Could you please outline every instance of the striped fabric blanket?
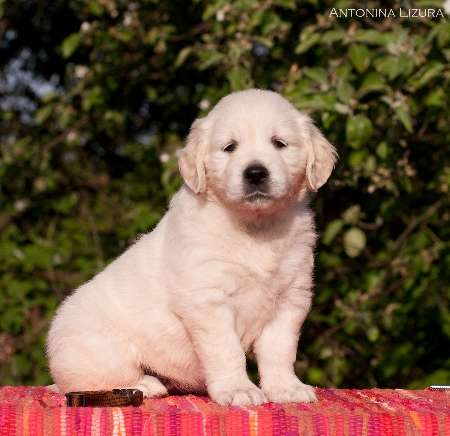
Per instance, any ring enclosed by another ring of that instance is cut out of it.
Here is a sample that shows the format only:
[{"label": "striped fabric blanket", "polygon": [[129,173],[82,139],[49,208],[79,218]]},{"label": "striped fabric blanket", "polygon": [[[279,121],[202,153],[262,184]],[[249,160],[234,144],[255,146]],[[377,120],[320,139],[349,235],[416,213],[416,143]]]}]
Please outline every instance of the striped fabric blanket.
[{"label": "striped fabric blanket", "polygon": [[281,404],[268,403],[257,407],[225,407],[217,405],[205,397],[187,396],[172,396],[160,399],[145,400],[141,407],[108,408],[66,407],[64,396],[51,392],[44,387],[0,387],[0,436],[13,435],[35,436],[54,435],[209,435],[340,435],[388,436],[395,435],[424,435],[428,436],[450,435],[450,391],[383,389],[353,390],[317,388],[319,402],[312,404],[301,404],[297,403]]}]

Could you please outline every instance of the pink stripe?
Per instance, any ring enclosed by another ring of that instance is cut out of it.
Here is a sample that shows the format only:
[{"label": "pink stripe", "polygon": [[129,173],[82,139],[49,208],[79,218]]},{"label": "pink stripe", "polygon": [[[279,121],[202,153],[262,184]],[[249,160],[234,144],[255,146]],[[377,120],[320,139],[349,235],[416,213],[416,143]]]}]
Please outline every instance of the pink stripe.
[{"label": "pink stripe", "polygon": [[293,436],[298,435],[299,427],[298,417],[294,415],[288,415],[286,419],[287,423],[287,436]]},{"label": "pink stripe", "polygon": [[368,436],[384,436],[380,431],[380,419],[378,415],[371,415],[373,416],[369,416],[368,427]]},{"label": "pink stripe", "polygon": [[112,432],[112,429],[107,427],[109,427],[108,422],[109,421],[108,416],[110,413],[109,409],[103,408],[101,409],[100,418],[100,428],[101,434],[108,434]]},{"label": "pink stripe", "polygon": [[61,411],[64,409],[62,408],[57,408],[59,409],[54,409],[53,420],[52,419],[53,427],[53,431],[55,435],[59,435],[60,433],[60,419]]},{"label": "pink stripe", "polygon": [[284,436],[286,431],[286,419],[284,410],[278,405],[277,405],[273,415],[272,416],[272,421],[273,435],[276,436]]},{"label": "pink stripe", "polygon": [[93,408],[89,407],[90,408],[85,408],[86,410],[84,411],[83,418],[82,418],[84,422],[85,434],[90,436],[92,432],[91,433],[91,428],[92,418]]},{"label": "pink stripe", "polygon": [[7,436],[11,435],[16,433],[16,410],[13,405],[3,406],[2,407],[0,403],[0,430],[2,435]]},{"label": "pink stripe", "polygon": [[338,436],[344,436],[344,418],[342,415],[338,414],[336,414],[335,416],[334,414],[335,420],[335,435]]},{"label": "pink stripe", "polygon": [[329,434],[327,420],[323,415],[319,414],[318,414],[313,415],[314,430],[314,434],[318,436],[328,436]]},{"label": "pink stripe", "polygon": [[362,416],[358,415],[350,415],[349,418],[349,434],[353,436],[361,435],[362,433],[363,420]]},{"label": "pink stripe", "polygon": [[134,435],[140,435],[142,434],[143,426],[142,422],[143,418],[143,414],[141,409],[136,407],[135,406],[132,410],[132,423],[131,434]]},{"label": "pink stripe", "polygon": [[273,433],[271,432],[272,428],[272,416],[269,411],[263,408],[258,408],[258,430],[260,435],[264,436]]},{"label": "pink stripe", "polygon": [[423,414],[424,419],[425,429],[424,434],[427,436],[438,436],[438,425],[437,421],[436,416],[430,413],[425,413],[427,414]]},{"label": "pink stripe", "polygon": [[206,419],[206,431],[207,435],[216,436],[220,435],[220,421],[218,416],[214,416],[208,415]]},{"label": "pink stripe", "polygon": [[249,424],[250,422],[249,415],[248,411],[243,409],[241,413],[242,427],[242,435],[245,436],[249,436],[250,434],[250,429]]},{"label": "pink stripe", "polygon": [[381,415],[380,416],[380,431],[383,436],[393,436],[394,434],[393,435],[392,421],[390,415],[389,415],[385,413]]},{"label": "pink stripe", "polygon": [[393,432],[395,436],[406,436],[405,429],[405,420],[403,415],[394,415],[392,419],[393,419]]},{"label": "pink stripe", "polygon": [[33,431],[31,431],[31,426],[30,429],[30,434],[32,434],[36,436],[42,436],[43,426],[43,420],[42,407],[32,406],[31,411],[30,418],[32,421]]},{"label": "pink stripe", "polygon": [[446,435],[450,435],[450,410],[445,416],[444,429],[445,427],[444,434]]}]

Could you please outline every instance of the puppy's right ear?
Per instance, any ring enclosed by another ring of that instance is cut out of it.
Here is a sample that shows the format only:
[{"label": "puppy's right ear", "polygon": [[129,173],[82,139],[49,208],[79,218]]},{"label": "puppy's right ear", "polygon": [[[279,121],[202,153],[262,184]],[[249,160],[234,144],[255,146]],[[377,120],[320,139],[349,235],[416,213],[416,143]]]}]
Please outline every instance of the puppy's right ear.
[{"label": "puppy's right ear", "polygon": [[205,192],[206,188],[206,170],[205,163],[207,150],[206,131],[206,118],[198,118],[192,125],[186,141],[186,145],[182,150],[178,161],[180,172],[185,182],[192,191],[197,194],[201,194]]}]

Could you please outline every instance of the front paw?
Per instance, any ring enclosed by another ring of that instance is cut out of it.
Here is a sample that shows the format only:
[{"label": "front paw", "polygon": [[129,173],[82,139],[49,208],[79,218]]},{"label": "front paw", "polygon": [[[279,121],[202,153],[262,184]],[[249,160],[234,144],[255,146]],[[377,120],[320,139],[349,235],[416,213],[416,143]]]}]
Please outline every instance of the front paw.
[{"label": "front paw", "polygon": [[249,380],[238,383],[213,383],[208,386],[208,393],[213,400],[219,404],[224,405],[246,406],[251,405],[258,405],[266,402],[263,392]]},{"label": "front paw", "polygon": [[262,390],[269,401],[278,403],[297,402],[301,402],[305,403],[316,402],[317,400],[313,387],[303,383],[297,379],[293,379],[288,382],[280,383],[276,383],[276,380],[268,384],[262,384]]}]

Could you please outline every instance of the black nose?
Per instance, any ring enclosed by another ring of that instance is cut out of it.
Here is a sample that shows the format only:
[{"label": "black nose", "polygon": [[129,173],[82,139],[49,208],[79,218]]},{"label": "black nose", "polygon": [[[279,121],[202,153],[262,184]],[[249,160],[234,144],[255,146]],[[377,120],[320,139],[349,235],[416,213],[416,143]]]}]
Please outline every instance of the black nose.
[{"label": "black nose", "polygon": [[269,175],[267,168],[260,164],[254,164],[247,167],[244,171],[244,179],[250,184],[255,185],[259,185],[266,181]]}]

